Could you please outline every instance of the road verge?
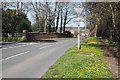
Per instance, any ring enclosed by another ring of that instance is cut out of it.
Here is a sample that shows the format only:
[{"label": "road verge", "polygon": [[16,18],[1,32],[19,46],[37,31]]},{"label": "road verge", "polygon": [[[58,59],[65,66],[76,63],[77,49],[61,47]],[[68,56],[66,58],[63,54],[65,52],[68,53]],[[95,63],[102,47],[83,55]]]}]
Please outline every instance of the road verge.
[{"label": "road verge", "polygon": [[103,53],[98,43],[97,42],[96,38],[92,37],[91,37],[89,38],[88,38],[81,42],[81,49],[79,50],[77,50],[77,45],[75,45],[75,46],[71,48],[63,54],[64,55],[60,57],[53,66],[51,66],[48,70],[42,77],[43,78],[111,78],[112,76],[109,70],[106,66],[105,60],[103,54]]}]

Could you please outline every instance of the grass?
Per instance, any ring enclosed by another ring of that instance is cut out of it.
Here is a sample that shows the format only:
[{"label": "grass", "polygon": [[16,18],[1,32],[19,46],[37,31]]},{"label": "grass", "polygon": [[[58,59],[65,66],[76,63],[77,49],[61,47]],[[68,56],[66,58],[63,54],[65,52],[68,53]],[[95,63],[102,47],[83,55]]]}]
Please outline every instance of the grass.
[{"label": "grass", "polygon": [[22,37],[11,37],[5,38],[7,37],[2,37],[2,41],[5,42],[20,42],[21,38]]},{"label": "grass", "polygon": [[104,39],[105,44],[114,48],[116,48],[118,53],[120,53],[120,48],[119,50],[120,46],[117,42],[115,42],[111,41],[113,40],[108,39]]},{"label": "grass", "polygon": [[108,39],[104,39],[104,42],[108,45],[115,47],[118,45],[117,42],[113,42],[112,40]]},{"label": "grass", "polygon": [[2,41],[2,37],[0,35],[0,41]]},{"label": "grass", "polygon": [[[96,38],[91,37],[81,42],[81,49],[79,50],[77,50],[77,45],[75,45],[75,46],[71,48],[63,54],[64,55],[60,57],[53,66],[51,66],[48,70],[42,77],[43,78],[111,78],[112,75],[111,74],[107,67],[106,69],[106,64],[104,59],[103,54],[101,49],[97,43]],[[93,56],[80,56],[80,53],[87,53],[85,52],[89,53],[93,53],[95,55]]]}]

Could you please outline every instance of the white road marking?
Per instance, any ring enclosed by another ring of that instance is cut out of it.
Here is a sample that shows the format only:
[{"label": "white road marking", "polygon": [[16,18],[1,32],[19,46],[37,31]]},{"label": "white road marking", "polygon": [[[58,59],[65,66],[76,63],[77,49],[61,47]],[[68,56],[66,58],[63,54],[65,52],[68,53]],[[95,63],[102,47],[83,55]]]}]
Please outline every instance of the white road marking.
[{"label": "white road marking", "polygon": [[14,48],[12,47],[7,47],[10,48]]},{"label": "white road marking", "polygon": [[22,45],[18,45],[20,46],[16,46],[18,47],[22,47]]},{"label": "white road marking", "polygon": [[41,49],[53,46],[54,45],[49,45],[47,46],[48,45],[38,48]]},{"label": "white road marking", "polygon": [[33,45],[38,43],[29,43],[29,45]]},{"label": "white road marking", "polygon": [[6,60],[19,56],[30,52],[31,51],[27,51],[13,56],[8,57],[2,60],[2,61],[5,60]]},{"label": "white road marking", "polygon": [[38,43],[29,43],[25,44],[25,43],[22,45],[15,46],[3,48],[1,49],[8,49],[13,48],[26,46],[30,45],[34,45]]},{"label": "white road marking", "polygon": [[4,60],[2,59],[0,61],[1,62]]},{"label": "white road marking", "polygon": [[9,49],[7,48],[1,48],[4,49]]},{"label": "white road marking", "polygon": [[27,45],[23,45],[20,47],[22,47]]},{"label": "white road marking", "polygon": [[[16,55],[8,57],[4,59],[0,60],[1,63],[3,60],[7,60],[18,56],[31,52],[29,51],[25,51],[27,52],[20,53]],[[42,44],[43,47],[38,48],[41,49],[45,48],[50,47],[56,44],[61,44],[62,42],[58,43],[51,43],[50,45],[46,45],[47,43]],[[5,48],[1,48],[3,49],[7,49],[11,48],[20,47],[24,46],[38,44],[36,43],[31,43],[27,44],[16,46]],[[45,45],[47,46],[44,46]]]},{"label": "white road marking", "polygon": [[54,46],[52,45],[48,45],[50,46],[46,46],[49,47]]},{"label": "white road marking", "polygon": [[47,47],[45,46],[41,47],[38,49],[42,49]]}]

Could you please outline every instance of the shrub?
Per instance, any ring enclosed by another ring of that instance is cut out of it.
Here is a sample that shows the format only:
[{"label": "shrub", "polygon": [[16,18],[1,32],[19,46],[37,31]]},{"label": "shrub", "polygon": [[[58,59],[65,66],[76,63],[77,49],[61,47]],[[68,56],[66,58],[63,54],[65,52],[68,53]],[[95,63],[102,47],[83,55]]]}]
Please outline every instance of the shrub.
[{"label": "shrub", "polygon": [[17,28],[17,31],[21,33],[23,30],[28,30],[30,33],[32,31],[30,22],[24,19],[23,18],[19,24],[18,23],[16,30]]}]

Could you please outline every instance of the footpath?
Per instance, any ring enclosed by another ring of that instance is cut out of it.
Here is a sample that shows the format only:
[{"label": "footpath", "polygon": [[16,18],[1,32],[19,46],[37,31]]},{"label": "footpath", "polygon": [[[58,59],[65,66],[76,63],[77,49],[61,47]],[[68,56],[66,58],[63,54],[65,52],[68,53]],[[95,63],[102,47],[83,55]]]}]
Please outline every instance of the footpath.
[{"label": "footpath", "polygon": [[113,46],[112,48],[109,44],[108,46],[103,39],[98,39],[98,42],[101,47],[103,51],[103,54],[105,58],[107,66],[110,71],[112,75],[112,78],[119,78],[120,80],[120,76],[118,75],[120,75],[119,70],[120,72],[120,56],[118,52],[116,52],[116,51]]}]

